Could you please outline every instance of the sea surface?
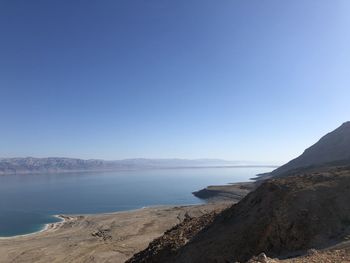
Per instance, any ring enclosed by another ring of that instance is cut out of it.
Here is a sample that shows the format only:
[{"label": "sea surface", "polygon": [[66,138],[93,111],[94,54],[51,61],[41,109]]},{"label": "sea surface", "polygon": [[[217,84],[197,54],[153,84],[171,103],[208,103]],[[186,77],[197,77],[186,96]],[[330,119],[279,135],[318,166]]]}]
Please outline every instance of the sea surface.
[{"label": "sea surface", "polygon": [[101,172],[54,174],[22,175],[12,175],[0,176],[0,237],[6,237],[27,234],[39,231],[44,228],[46,224],[59,221],[52,215],[65,214],[89,214],[129,210],[158,205],[173,205],[196,204],[204,202],[190,194],[207,186],[246,181],[257,174],[270,171],[274,168],[195,168],[193,169],[171,169]]}]

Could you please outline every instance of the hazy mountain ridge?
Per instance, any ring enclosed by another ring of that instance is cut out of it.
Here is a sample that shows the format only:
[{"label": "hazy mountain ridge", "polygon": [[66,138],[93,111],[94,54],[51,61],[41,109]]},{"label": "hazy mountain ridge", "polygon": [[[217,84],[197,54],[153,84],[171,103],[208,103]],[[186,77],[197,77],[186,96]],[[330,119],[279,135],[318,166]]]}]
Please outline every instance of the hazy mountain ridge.
[{"label": "hazy mountain ridge", "polygon": [[68,172],[85,171],[105,171],[120,170],[135,169],[168,168],[204,167],[227,166],[249,166],[248,162],[233,161],[229,161],[217,159],[196,159],[192,160],[188,159],[145,159],[141,158],[137,159],[130,159],[110,161],[94,159],[87,160],[71,158],[52,157],[46,158],[39,158],[27,157],[25,158],[4,158],[0,159],[0,174],[19,174],[42,173]]}]

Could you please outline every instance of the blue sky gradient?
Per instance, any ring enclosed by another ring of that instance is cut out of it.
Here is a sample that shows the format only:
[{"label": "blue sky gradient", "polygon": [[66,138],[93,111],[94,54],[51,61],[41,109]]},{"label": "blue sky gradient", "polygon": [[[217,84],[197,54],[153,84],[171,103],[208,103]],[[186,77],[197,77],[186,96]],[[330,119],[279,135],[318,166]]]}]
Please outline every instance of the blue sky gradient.
[{"label": "blue sky gradient", "polygon": [[65,156],[70,157],[116,159],[133,157],[162,158],[176,157],[185,158],[216,158],[281,163],[295,157],[321,136],[350,119],[350,0],[296,0],[290,1],[262,0],[146,0],[94,1],[90,0],[32,1],[2,0],[0,4],[0,100],[1,125],[0,156]]}]

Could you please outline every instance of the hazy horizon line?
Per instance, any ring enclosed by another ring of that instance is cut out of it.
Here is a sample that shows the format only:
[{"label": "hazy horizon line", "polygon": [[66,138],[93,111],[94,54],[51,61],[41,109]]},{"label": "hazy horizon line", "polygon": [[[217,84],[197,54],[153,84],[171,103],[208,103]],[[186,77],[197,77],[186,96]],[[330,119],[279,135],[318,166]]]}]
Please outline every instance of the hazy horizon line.
[{"label": "hazy horizon line", "polygon": [[243,160],[238,160],[222,158],[216,158],[198,157],[196,158],[178,157],[130,157],[110,159],[111,158],[95,158],[73,157],[69,157],[61,155],[62,156],[44,156],[46,157],[30,155],[28,156],[10,156],[6,157],[0,156],[0,160],[9,159],[30,159],[28,158],[37,159],[56,159],[54,158],[61,159],[69,159],[90,160],[113,161],[139,160],[174,160],[197,161],[221,161],[228,162],[247,163],[264,164],[273,162],[275,166],[276,162],[272,161],[265,161]]}]

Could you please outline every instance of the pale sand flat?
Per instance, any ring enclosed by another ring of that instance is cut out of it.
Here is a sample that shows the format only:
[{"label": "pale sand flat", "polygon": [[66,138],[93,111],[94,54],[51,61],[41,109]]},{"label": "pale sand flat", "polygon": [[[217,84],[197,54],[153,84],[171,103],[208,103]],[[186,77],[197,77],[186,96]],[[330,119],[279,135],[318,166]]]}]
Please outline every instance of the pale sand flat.
[{"label": "pale sand flat", "polygon": [[120,263],[124,262],[135,253],[144,249],[154,239],[162,235],[163,232],[182,221],[186,215],[193,216],[198,216],[210,211],[223,209],[229,203],[205,204],[204,205],[171,207],[160,207],[148,208],[126,212],[120,212],[107,214],[76,216],[66,216],[63,222],[49,225],[46,230],[33,234],[11,238],[0,239],[0,263],[29,263],[33,262],[48,263],[61,262],[70,263],[107,262]]}]

